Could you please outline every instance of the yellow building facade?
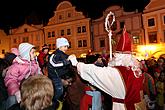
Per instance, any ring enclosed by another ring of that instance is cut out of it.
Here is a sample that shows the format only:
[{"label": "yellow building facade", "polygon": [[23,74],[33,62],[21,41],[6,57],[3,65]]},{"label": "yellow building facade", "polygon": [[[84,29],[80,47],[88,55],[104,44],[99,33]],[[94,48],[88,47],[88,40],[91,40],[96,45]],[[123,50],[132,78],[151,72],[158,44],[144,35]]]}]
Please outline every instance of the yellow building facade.
[{"label": "yellow building facade", "polygon": [[54,12],[54,16],[51,18],[50,18],[48,23],[47,26],[44,27],[45,37],[46,44],[48,44],[51,50],[54,51],[56,48],[56,39],[60,37],[64,37],[68,40],[70,44],[70,48],[68,49],[67,54],[74,54],[78,57],[80,57],[81,54],[87,53],[90,48],[91,50],[91,45],[90,26],[90,18],[86,18],[83,14],[82,12],[77,12],[70,2],[66,1],[64,1],[59,4]]},{"label": "yellow building facade", "polygon": [[6,35],[6,33],[2,30],[0,30],[0,58],[3,58],[5,53],[10,51],[10,37]]},{"label": "yellow building facade", "polygon": [[155,43],[165,42],[165,0],[151,0],[151,2],[146,6],[142,16],[143,16],[143,22],[145,30],[145,34],[146,44]]},{"label": "yellow building facade", "polygon": [[41,25],[33,25],[23,24],[23,25],[17,28],[10,30],[10,35],[8,35],[10,38],[10,48],[16,47],[17,48],[20,43],[27,42],[32,44],[35,45],[37,50],[41,49],[41,47],[42,47],[44,43],[44,38],[45,40],[44,35],[43,26]]},{"label": "yellow building facade", "polygon": [[103,12],[103,16],[101,18],[93,20],[92,23],[93,28],[92,28],[93,33],[94,45],[94,51],[97,53],[104,52],[108,53],[109,49],[109,40],[108,33],[105,29],[105,24],[104,26],[105,20],[105,19],[107,15],[110,11],[114,13],[116,20],[113,26],[113,35],[112,37],[114,42],[113,45],[113,51],[114,51],[116,46],[118,42],[118,40],[122,33],[122,29],[124,25],[125,25],[130,37],[132,38],[132,41],[133,51],[136,51],[136,46],[144,43],[144,30],[142,24],[142,13],[138,13],[137,11],[129,12],[125,12],[122,7],[114,5],[109,7]]}]

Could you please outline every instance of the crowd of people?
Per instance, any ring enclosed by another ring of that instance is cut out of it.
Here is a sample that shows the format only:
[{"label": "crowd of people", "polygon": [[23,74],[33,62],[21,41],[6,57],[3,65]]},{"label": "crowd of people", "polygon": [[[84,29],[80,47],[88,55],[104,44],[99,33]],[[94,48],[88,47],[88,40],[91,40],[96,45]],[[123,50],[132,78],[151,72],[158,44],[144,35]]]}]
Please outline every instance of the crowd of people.
[{"label": "crowd of people", "polygon": [[105,56],[100,54],[88,54],[85,59],[79,59],[74,55],[67,55],[66,53],[70,44],[66,38],[56,38],[56,50],[51,54],[49,54],[49,47],[45,44],[43,45],[41,50],[38,56],[36,56],[35,51],[35,46],[29,43],[22,43],[16,48],[12,48],[10,53],[6,53],[5,57],[0,59],[0,110],[165,110],[165,60],[162,56],[157,60],[153,58],[146,60],[138,61],[131,53],[131,43],[126,31],[123,31],[123,34],[120,39],[115,52],[112,59],[110,59],[109,55]]}]

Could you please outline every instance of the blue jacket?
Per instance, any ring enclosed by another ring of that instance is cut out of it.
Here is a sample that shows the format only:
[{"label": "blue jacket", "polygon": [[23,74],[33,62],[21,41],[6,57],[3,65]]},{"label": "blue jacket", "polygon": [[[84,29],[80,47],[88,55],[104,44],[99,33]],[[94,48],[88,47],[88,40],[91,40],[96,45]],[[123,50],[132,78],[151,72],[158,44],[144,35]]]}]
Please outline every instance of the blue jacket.
[{"label": "blue jacket", "polygon": [[69,71],[69,70],[71,66],[71,62],[68,60],[67,59],[69,55],[66,54],[58,49],[54,52],[53,53],[49,58],[48,67],[48,76],[50,79],[54,79],[55,78],[60,77]]}]

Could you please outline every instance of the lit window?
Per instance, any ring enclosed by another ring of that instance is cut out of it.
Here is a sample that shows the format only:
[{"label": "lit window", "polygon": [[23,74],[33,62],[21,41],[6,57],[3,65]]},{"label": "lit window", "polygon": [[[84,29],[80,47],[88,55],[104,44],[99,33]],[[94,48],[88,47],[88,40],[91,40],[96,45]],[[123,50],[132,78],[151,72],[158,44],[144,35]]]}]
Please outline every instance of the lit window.
[{"label": "lit window", "polygon": [[157,43],[157,32],[152,32],[148,33],[149,37],[149,43]]},{"label": "lit window", "polygon": [[105,47],[105,40],[101,39],[103,40],[100,40],[100,47]]},{"label": "lit window", "polygon": [[139,36],[133,36],[133,44],[140,44]]},{"label": "lit window", "polygon": [[151,26],[155,26],[155,23],[154,18],[150,18],[152,19],[148,19],[148,26],[150,27]]}]

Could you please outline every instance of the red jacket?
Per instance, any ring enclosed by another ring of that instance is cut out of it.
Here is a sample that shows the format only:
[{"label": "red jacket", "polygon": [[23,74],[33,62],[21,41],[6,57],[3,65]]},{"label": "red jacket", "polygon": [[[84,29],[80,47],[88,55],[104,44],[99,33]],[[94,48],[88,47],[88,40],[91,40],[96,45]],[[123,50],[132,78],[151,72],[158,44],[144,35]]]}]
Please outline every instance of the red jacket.
[{"label": "red jacket", "polygon": [[[89,94],[84,93],[84,95],[81,100],[80,103],[80,110],[90,110],[87,108],[92,107],[92,96],[88,95]],[[91,91],[91,88],[89,86],[85,86],[84,91],[84,92],[89,91]]]},{"label": "red jacket", "polygon": [[39,51],[39,54],[37,58],[39,63],[40,67],[44,65],[45,62],[44,59],[45,58],[47,54],[43,53],[45,52]]}]

